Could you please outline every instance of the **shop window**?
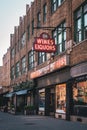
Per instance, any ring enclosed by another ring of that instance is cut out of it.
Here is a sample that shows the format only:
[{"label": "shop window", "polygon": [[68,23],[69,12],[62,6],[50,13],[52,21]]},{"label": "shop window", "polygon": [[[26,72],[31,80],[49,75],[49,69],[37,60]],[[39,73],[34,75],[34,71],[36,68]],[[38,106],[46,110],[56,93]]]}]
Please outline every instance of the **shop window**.
[{"label": "shop window", "polygon": [[63,113],[63,115],[66,111],[66,85],[64,84],[60,84],[62,85],[57,85],[56,88],[56,112],[61,113]]},{"label": "shop window", "polygon": [[73,96],[74,110],[74,114],[81,116],[87,116],[87,111],[86,113],[87,109],[87,81],[84,81],[80,82],[73,86]]},{"label": "shop window", "polygon": [[45,89],[41,89],[40,91],[39,89],[39,111],[44,111],[45,109]]}]

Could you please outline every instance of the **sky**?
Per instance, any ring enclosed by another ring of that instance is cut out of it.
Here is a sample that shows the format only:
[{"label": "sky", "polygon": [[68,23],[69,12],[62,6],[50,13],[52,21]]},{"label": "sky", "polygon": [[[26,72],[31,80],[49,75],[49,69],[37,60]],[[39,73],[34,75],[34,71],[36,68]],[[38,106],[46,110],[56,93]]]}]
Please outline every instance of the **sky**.
[{"label": "sky", "polygon": [[19,17],[25,15],[26,13],[26,4],[29,4],[30,5],[33,0],[0,0],[0,66],[2,66],[3,65],[2,60],[3,57],[10,45],[10,33],[11,35],[14,31],[14,26],[18,26],[19,24]]}]

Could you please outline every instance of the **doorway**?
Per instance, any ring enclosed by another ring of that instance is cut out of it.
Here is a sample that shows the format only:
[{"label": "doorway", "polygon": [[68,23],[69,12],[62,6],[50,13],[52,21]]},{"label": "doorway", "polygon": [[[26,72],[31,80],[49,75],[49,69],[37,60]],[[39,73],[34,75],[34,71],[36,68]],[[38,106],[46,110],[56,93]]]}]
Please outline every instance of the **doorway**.
[{"label": "doorway", "polygon": [[46,98],[45,103],[45,115],[50,116],[54,116],[55,112],[55,88],[53,87],[52,88],[48,88],[46,89],[46,93],[45,93],[46,95],[45,100]]}]

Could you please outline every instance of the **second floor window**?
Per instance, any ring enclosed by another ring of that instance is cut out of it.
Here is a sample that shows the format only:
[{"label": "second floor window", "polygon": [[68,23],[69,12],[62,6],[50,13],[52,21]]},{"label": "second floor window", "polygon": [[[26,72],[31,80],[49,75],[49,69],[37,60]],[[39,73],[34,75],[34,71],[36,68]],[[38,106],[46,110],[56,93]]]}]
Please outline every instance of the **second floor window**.
[{"label": "second floor window", "polygon": [[66,37],[66,33],[65,22],[62,23],[56,28],[55,29],[53,32],[53,38],[55,39],[55,43],[57,47],[57,51],[56,51],[55,55],[62,53],[64,50],[65,52],[65,45]]},{"label": "second floor window", "polygon": [[75,13],[75,39],[76,43],[77,43],[85,39],[87,39],[87,4],[85,4],[81,6]]},{"label": "second floor window", "polygon": [[44,52],[39,52],[38,55],[38,64],[44,63],[46,60],[46,53]]},{"label": "second floor window", "polygon": [[21,61],[21,72],[22,74],[26,72],[26,57],[24,56]]},{"label": "second floor window", "polygon": [[28,68],[29,70],[33,68],[34,68],[35,60],[35,54],[33,50],[29,52],[28,55]]}]

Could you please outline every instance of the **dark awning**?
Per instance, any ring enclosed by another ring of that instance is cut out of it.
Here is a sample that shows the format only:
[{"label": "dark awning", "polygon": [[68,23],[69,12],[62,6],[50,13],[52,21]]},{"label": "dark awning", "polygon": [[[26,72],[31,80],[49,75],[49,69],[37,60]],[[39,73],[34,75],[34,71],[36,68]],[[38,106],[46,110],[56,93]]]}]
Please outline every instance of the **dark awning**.
[{"label": "dark awning", "polygon": [[17,95],[23,95],[27,94],[27,91],[29,90],[19,90],[21,91],[17,91],[16,94]]}]

